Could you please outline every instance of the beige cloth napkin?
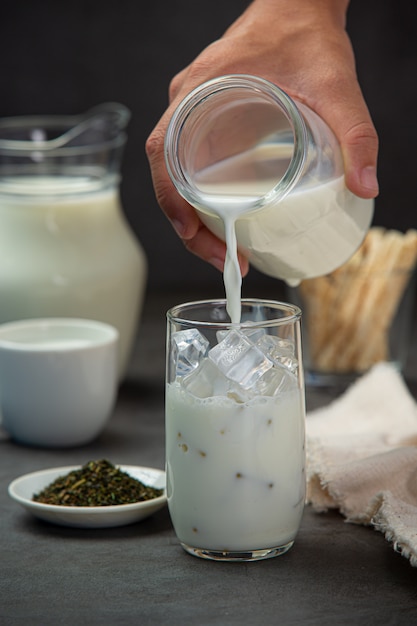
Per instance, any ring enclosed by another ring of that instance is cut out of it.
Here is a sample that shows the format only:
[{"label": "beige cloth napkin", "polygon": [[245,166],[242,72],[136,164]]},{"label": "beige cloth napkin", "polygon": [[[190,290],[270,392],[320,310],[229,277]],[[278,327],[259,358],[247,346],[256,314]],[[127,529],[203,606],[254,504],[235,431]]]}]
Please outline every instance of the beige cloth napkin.
[{"label": "beige cloth napkin", "polygon": [[417,567],[417,405],[399,373],[389,363],[379,363],[359,379],[341,396],[325,407],[308,413],[306,424],[307,452],[307,501],[318,511],[325,511],[331,508],[338,508],[348,522],[372,525],[385,534],[388,541]]}]

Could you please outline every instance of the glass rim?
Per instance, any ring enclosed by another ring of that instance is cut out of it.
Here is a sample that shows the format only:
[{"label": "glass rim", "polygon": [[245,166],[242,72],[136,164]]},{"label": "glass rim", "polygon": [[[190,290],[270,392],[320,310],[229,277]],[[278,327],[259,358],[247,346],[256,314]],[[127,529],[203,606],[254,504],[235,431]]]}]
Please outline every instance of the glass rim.
[{"label": "glass rim", "polygon": [[227,298],[221,298],[217,299],[205,299],[185,302],[174,306],[169,309],[166,314],[167,320],[172,323],[177,323],[186,326],[194,327],[231,328],[243,328],[270,327],[291,324],[300,321],[302,314],[301,308],[294,304],[277,300],[258,298],[241,298],[242,308],[246,305],[258,305],[268,306],[274,309],[289,312],[288,316],[280,318],[276,317],[267,320],[255,321],[250,320],[236,324],[230,321],[194,320],[185,318],[180,315],[180,311],[190,310],[199,306],[204,306],[212,305],[212,309],[220,306],[226,308]]},{"label": "glass rim", "polygon": [[260,210],[273,201],[285,196],[296,184],[301,175],[306,161],[307,131],[306,124],[294,100],[282,89],[270,81],[260,77],[248,74],[227,74],[210,80],[198,86],[183,99],[174,112],[168,125],[164,143],[165,164],[169,175],[179,194],[188,202],[194,206],[199,206],[205,213],[212,214],[212,209],[208,206],[200,207],[200,193],[198,189],[188,178],[184,172],[177,156],[177,150],[185,123],[189,117],[200,104],[222,92],[235,89],[260,94],[280,108],[290,123],[293,135],[293,154],[286,172],[275,184],[271,189],[251,203],[248,212],[254,212]]}]

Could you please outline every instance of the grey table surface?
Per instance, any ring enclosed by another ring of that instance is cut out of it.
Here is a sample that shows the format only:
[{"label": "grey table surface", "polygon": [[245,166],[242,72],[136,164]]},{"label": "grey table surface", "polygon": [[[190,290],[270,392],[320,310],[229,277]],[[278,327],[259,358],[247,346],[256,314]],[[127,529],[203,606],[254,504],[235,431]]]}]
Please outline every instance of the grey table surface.
[{"label": "grey table surface", "polygon": [[[337,512],[318,514],[306,507],[301,528],[294,547],[284,556],[259,562],[238,564],[209,562],[186,554],[180,547],[173,531],[167,507],[142,522],[125,527],[109,529],[71,529],[38,521],[8,497],[7,486],[17,476],[40,469],[83,463],[90,459],[107,458],[116,463],[164,468],[164,385],[165,309],[178,301],[166,294],[164,298],[148,296],[138,334],[138,340],[128,377],[121,387],[115,412],[103,434],[92,444],[78,449],[54,450],[25,447],[9,441],[0,442],[0,623],[4,625],[94,624],[185,625],[297,625],[355,624],[406,625],[417,624],[417,568],[412,568],[407,560],[396,552],[380,533],[369,527],[347,524]],[[307,409],[327,403],[332,395],[307,389]],[[411,377],[409,386],[417,398],[417,386]],[[412,362],[410,368],[417,373],[416,364]]]}]

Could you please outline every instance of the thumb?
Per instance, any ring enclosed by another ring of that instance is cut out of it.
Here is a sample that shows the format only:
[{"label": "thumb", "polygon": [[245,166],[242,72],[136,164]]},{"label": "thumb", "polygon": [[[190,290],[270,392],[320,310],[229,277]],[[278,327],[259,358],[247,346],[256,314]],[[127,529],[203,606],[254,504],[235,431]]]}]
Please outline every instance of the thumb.
[{"label": "thumb", "polygon": [[339,135],[345,166],[345,178],[347,187],[356,195],[363,198],[373,198],[377,196],[379,191],[377,174],[378,137],[366,107],[364,111],[362,108],[353,115],[349,117],[349,124],[347,127],[342,124]]}]

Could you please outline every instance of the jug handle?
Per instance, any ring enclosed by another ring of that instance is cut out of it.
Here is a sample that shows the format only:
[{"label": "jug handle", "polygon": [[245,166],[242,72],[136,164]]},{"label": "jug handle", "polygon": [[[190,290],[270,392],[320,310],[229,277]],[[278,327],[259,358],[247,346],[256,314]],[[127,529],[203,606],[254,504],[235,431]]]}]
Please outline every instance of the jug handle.
[{"label": "jug handle", "polygon": [[57,138],[44,143],[45,149],[52,149],[64,147],[70,143],[74,139],[90,128],[96,127],[105,124],[114,130],[110,134],[111,137],[117,136],[122,129],[126,127],[131,116],[129,109],[120,103],[109,102],[95,106],[77,118],[79,121],[70,129]]},{"label": "jug handle", "polygon": [[47,141],[43,140],[21,141],[9,140],[1,141],[3,149],[13,149],[17,150],[47,152],[68,146],[73,140],[89,129],[103,125],[107,126],[111,132],[109,135],[110,140],[115,138],[127,125],[131,116],[129,109],[125,106],[116,102],[108,102],[93,107],[83,114],[75,116],[69,116],[65,118],[68,123],[71,119],[74,124],[71,128],[58,137]]}]

